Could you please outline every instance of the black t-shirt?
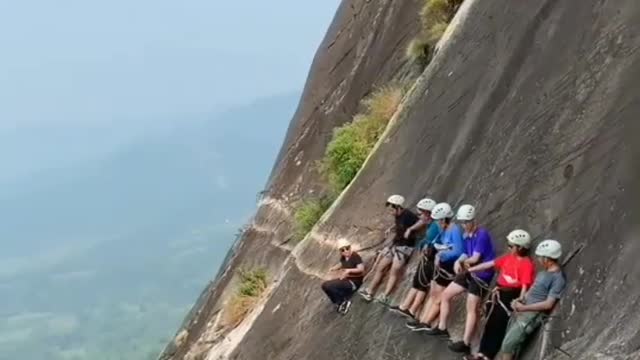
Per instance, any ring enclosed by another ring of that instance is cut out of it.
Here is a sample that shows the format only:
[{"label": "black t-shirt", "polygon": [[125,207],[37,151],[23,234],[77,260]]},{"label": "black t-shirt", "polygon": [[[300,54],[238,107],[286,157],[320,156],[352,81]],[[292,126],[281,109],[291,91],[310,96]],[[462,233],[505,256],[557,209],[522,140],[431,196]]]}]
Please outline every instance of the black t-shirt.
[{"label": "black t-shirt", "polygon": [[415,224],[419,220],[418,216],[408,209],[404,209],[395,219],[395,230],[396,234],[393,240],[393,245],[399,246],[403,246],[414,247],[416,243],[417,237],[417,233],[414,231],[412,231],[409,237],[405,239],[404,234],[406,230]]},{"label": "black t-shirt", "polygon": [[[363,263],[362,259],[356,252],[352,252],[351,256],[348,259],[341,255],[340,262],[343,269],[352,269],[357,268],[358,265]],[[351,275],[348,279],[354,282],[356,286],[360,286],[363,281],[364,275],[363,273],[358,275]]]}]

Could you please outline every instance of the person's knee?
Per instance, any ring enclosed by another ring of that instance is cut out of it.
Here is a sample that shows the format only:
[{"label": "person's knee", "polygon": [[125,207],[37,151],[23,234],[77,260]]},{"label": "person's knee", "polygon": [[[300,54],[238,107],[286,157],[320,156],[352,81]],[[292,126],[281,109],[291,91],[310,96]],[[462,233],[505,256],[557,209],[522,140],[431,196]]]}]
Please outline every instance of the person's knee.
[{"label": "person's knee", "polygon": [[402,268],[401,264],[400,266],[398,266],[394,263],[391,267],[390,272],[392,275],[396,276],[401,273]]},{"label": "person's knee", "polygon": [[474,312],[474,313],[478,310],[480,302],[480,297],[479,297],[475,295],[469,294],[467,298],[467,302],[466,305],[468,312]]},{"label": "person's knee", "polygon": [[444,290],[441,295],[440,298],[442,302],[450,302],[450,301],[453,297],[457,295],[457,293],[450,288],[448,288]]}]

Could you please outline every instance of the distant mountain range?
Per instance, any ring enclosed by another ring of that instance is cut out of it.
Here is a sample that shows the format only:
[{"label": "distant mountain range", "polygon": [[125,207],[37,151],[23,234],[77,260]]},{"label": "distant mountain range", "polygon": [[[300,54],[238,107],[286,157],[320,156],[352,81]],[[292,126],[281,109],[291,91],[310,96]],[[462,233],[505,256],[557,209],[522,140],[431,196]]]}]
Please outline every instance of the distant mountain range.
[{"label": "distant mountain range", "polygon": [[[227,111],[210,120],[188,120],[161,131],[153,131],[101,159],[45,171],[5,186],[0,191],[0,236],[2,247],[0,254],[0,353],[15,359],[33,360],[84,359],[141,359],[159,349],[164,339],[181,319],[207,280],[213,276],[233,239],[233,235],[254,210],[256,196],[265,183],[298,99],[297,93],[257,101],[249,105]],[[127,343],[124,349],[111,349],[109,343]]]}]

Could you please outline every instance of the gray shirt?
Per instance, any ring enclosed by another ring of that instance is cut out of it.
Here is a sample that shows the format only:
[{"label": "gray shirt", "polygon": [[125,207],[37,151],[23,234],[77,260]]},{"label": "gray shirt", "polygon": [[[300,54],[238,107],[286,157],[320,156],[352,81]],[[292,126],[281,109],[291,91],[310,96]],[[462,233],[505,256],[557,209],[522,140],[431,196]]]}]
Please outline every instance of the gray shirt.
[{"label": "gray shirt", "polygon": [[528,292],[526,298],[526,304],[528,305],[545,301],[548,298],[560,299],[565,291],[566,285],[566,279],[564,273],[560,271],[553,272],[543,271],[538,273],[532,286]]}]

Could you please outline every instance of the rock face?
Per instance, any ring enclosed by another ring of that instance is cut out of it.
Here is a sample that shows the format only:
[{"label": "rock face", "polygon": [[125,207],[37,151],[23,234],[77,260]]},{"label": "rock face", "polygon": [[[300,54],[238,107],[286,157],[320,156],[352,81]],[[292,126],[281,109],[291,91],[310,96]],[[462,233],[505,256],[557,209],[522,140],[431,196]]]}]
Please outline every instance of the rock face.
[{"label": "rock face", "polygon": [[[476,204],[482,222],[499,242],[514,227],[528,228],[537,240],[554,237],[562,242],[567,253],[578,252],[566,269],[571,286],[559,309],[558,330],[549,333],[552,341],[578,359],[640,359],[640,285],[638,193],[640,146],[636,140],[640,110],[640,5],[637,0],[586,0],[496,1],[466,0],[430,65],[420,74],[404,60],[404,49],[419,27],[418,15],[421,1],[344,1],[314,61],[305,92],[269,181],[267,193],[252,223],[238,243],[224,273],[208,288],[185,324],[189,335],[179,348],[169,346],[161,358],[299,359],[456,359],[443,342],[406,331],[401,320],[378,305],[356,301],[346,318],[334,314],[319,288],[321,277],[336,260],[334,238],[347,235],[362,248],[377,244],[388,219],[382,206],[387,195],[401,192],[413,203],[425,195],[457,205],[466,202]],[[414,78],[418,79],[381,142],[355,180],[308,238],[295,246],[289,244],[293,201],[323,188],[313,165],[322,155],[334,127],[352,119],[362,98],[377,85]],[[246,266],[266,266],[277,282],[248,330],[224,356],[203,350],[194,355],[189,349],[225,340],[208,337],[207,328],[232,290],[234,270]],[[537,359],[538,335],[523,358]],[[455,338],[461,335],[460,313],[452,332]],[[548,358],[563,358],[560,352],[550,351]],[[404,293],[403,287],[394,293],[396,302]]]}]

